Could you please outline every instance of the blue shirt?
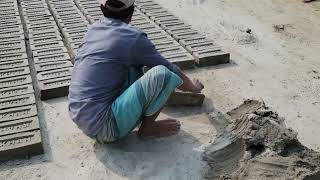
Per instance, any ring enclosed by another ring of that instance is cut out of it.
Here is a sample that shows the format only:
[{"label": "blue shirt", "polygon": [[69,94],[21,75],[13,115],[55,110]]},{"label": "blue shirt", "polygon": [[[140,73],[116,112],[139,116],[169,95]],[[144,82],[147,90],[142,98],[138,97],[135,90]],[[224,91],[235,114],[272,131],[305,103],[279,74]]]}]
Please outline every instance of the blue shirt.
[{"label": "blue shirt", "polygon": [[98,131],[106,120],[107,112],[113,102],[124,90],[128,75],[128,71],[129,67],[141,67],[145,66],[152,67],[158,65],[163,65],[175,73],[180,74],[180,69],[176,66],[168,61],[157,51],[152,43],[142,31],[127,24],[119,20],[109,18],[105,18],[90,26],[88,31],[83,39],[76,56],[72,76],[71,83],[69,89],[69,113],[71,118],[84,133],[91,137],[95,137]]}]

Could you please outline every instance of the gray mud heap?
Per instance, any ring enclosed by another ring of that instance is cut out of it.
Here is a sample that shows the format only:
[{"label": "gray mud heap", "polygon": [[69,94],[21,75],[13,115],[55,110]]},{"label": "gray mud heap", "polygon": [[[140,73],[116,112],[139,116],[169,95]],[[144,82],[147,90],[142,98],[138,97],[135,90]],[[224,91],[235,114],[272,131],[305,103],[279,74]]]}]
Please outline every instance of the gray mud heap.
[{"label": "gray mud heap", "polygon": [[320,153],[314,151],[304,146],[298,141],[296,133],[292,130],[285,127],[284,119],[279,117],[277,113],[274,112],[265,106],[264,102],[252,100],[247,100],[240,106],[224,115],[220,113],[211,113],[210,117],[212,121],[218,128],[218,135],[214,143],[208,147],[203,158],[208,164],[208,170],[206,176],[209,179],[248,179],[252,180],[275,179],[293,179],[316,180],[320,180]]}]

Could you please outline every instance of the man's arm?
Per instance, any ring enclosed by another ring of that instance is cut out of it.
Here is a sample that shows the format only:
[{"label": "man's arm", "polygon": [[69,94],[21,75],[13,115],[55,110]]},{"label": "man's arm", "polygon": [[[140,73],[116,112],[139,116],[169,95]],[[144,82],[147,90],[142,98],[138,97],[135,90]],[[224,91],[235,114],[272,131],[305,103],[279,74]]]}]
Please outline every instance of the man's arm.
[{"label": "man's arm", "polygon": [[165,66],[173,72],[180,76],[183,81],[182,85],[177,88],[181,90],[185,91],[197,93],[200,93],[203,88],[204,88],[200,81],[196,79],[192,81],[184,72],[180,70],[180,68],[170,62],[161,55],[156,49],[153,43],[149,40],[145,34],[141,34],[140,37],[138,37],[137,41],[133,50],[134,58],[134,64],[137,65],[143,66],[152,67],[159,65],[163,65]]}]

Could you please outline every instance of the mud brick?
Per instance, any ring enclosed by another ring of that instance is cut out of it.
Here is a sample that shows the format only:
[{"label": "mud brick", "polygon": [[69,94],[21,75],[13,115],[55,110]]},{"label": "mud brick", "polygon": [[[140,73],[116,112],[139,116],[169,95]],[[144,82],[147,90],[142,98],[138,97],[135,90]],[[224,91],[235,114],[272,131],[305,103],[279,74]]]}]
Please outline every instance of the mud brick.
[{"label": "mud brick", "polygon": [[17,22],[19,23],[15,23],[9,22],[11,23],[4,22],[6,23],[1,23],[0,27],[0,31],[5,30],[11,29],[15,29],[22,28],[22,27],[21,23]]},{"label": "mud brick", "polygon": [[36,12],[42,12],[48,10],[48,9],[42,6],[31,6],[33,7],[23,8],[23,14],[32,14]]},{"label": "mud brick", "polygon": [[32,80],[30,75],[24,75],[22,76],[12,77],[10,78],[0,79],[0,89],[5,88],[17,86],[24,85],[32,83]]},{"label": "mud brick", "polygon": [[40,72],[45,71],[58,69],[62,68],[73,67],[72,63],[69,61],[59,61],[57,62],[51,62],[45,63],[35,64],[35,68],[37,72]]},{"label": "mud brick", "polygon": [[35,130],[39,130],[40,129],[38,117],[32,117],[30,118],[29,118],[18,120],[2,123],[0,125],[0,137],[24,132]]},{"label": "mud brick", "polygon": [[167,34],[164,30],[160,29],[155,29],[157,30],[153,30],[145,31],[143,32],[147,33],[148,37],[151,37],[163,35],[167,35]]},{"label": "mud brick", "polygon": [[204,66],[216,65],[220,64],[229,63],[230,61],[230,54],[220,50],[215,50],[209,49],[207,50],[201,51],[193,53],[194,58],[195,56],[197,66],[203,67]]},{"label": "mud brick", "polygon": [[88,26],[88,25],[87,21],[85,21],[82,19],[76,19],[78,20],[69,21],[59,22],[60,29],[61,28],[66,27],[70,28],[73,27],[73,28],[78,27]]},{"label": "mud brick", "polygon": [[176,47],[171,47],[158,50],[163,56],[175,54],[187,53],[187,52],[183,47],[179,46],[174,46]]},{"label": "mud brick", "polygon": [[145,31],[156,30],[160,30],[160,28],[156,25],[151,24],[149,25],[144,25],[137,27],[140,29],[145,32]]},{"label": "mud brick", "polygon": [[35,97],[33,93],[29,94],[18,96],[6,98],[0,99],[0,110],[11,108],[24,106],[29,105],[35,104]]},{"label": "mud brick", "polygon": [[24,37],[25,38],[23,34],[12,34],[14,35],[6,36],[0,36],[0,42],[4,42],[19,41],[24,41]]},{"label": "mud brick", "polygon": [[50,15],[50,11],[48,10],[43,10],[45,11],[41,10],[43,11],[33,11],[25,12],[24,10],[23,15],[29,17],[37,16],[46,15]]},{"label": "mud brick", "polygon": [[156,47],[157,51],[158,50],[171,47],[180,46],[180,44],[173,40],[168,40],[170,41],[154,41],[153,43]]},{"label": "mud brick", "polygon": [[32,52],[34,57],[43,56],[54,54],[68,53],[67,52],[69,51],[64,47],[52,47],[54,48],[45,49],[41,49],[35,50]]},{"label": "mud brick", "polygon": [[9,19],[0,19],[0,23],[2,24],[3,23],[12,23],[10,22],[17,23],[21,23],[21,21],[20,16],[16,16],[18,17],[13,17]]},{"label": "mud brick", "polygon": [[29,67],[22,67],[20,68],[8,69],[4,70],[0,70],[0,79],[6,78],[13,77],[21,75],[25,75],[30,73]]},{"label": "mud brick", "polygon": [[161,17],[156,19],[155,21],[158,25],[159,24],[170,22],[174,22],[181,21],[178,17],[176,17],[168,16],[170,17],[166,16],[165,17]]},{"label": "mud brick", "polygon": [[56,29],[48,29],[46,30],[33,32],[29,33],[29,39],[34,39],[50,36],[54,36],[61,37],[59,31]]},{"label": "mud brick", "polygon": [[166,34],[162,35],[154,36],[148,36],[148,40],[149,38],[152,42],[157,41],[168,41],[172,40],[172,37]]},{"label": "mud brick", "polygon": [[66,61],[70,61],[70,57],[68,53],[64,53],[60,54],[56,54],[46,55],[44,56],[34,57],[34,61],[36,64],[50,62]]},{"label": "mud brick", "polygon": [[54,18],[50,15],[41,15],[43,16],[29,17],[23,17],[25,18],[25,22],[27,23],[31,23],[39,21],[45,21],[43,20],[52,21],[53,19]]},{"label": "mud brick", "polygon": [[190,93],[186,92],[182,92],[178,91],[173,93],[172,94],[167,102],[166,106],[202,106],[203,102],[204,102],[205,96],[204,94]]},{"label": "mud brick", "polygon": [[24,41],[14,41],[10,42],[0,42],[0,49],[4,49],[7,48],[21,46],[19,47],[24,47],[25,45]]},{"label": "mud brick", "polygon": [[6,30],[0,31],[0,37],[5,37],[13,35],[21,34],[25,33],[23,31],[23,29],[14,29],[10,30]]},{"label": "mud brick", "polygon": [[0,123],[6,122],[8,121],[12,121],[25,118],[32,117],[37,115],[37,111],[36,106],[34,103],[33,105],[25,106],[14,108],[7,109],[3,110],[0,111]]},{"label": "mud brick", "polygon": [[26,84],[28,85],[23,85],[19,86],[11,87],[0,89],[0,95],[1,95],[0,97],[3,98],[11,97],[20,95],[32,93],[34,92],[33,88],[31,84]]},{"label": "mud brick", "polygon": [[152,17],[154,17],[160,15],[165,15],[169,16],[172,15],[168,10],[164,9],[156,9],[152,10],[151,12],[151,10],[147,12],[144,12],[147,16]]},{"label": "mud brick", "polygon": [[164,8],[159,5],[154,6],[146,7],[140,9],[140,11],[144,13],[149,12],[155,10],[164,10]]},{"label": "mud brick", "polygon": [[170,21],[162,21],[160,24],[161,27],[166,29],[167,25],[168,27],[175,26],[186,25],[183,21],[179,20],[172,20]]},{"label": "mud brick", "polygon": [[41,19],[37,21],[29,21],[25,24],[28,24],[31,28],[31,25],[38,25],[43,23],[54,22],[54,21],[53,17],[51,17],[47,19]]},{"label": "mud brick", "polygon": [[186,52],[184,53],[174,54],[164,55],[164,58],[180,67],[182,69],[189,69],[194,68],[195,62],[195,58],[188,53]]},{"label": "mud brick", "polygon": [[62,97],[68,95],[70,82],[71,81],[71,77],[70,76],[68,77],[59,78],[46,80],[42,81],[39,81],[39,85],[41,92],[41,99],[44,100],[45,100],[58,97]]},{"label": "mud brick", "polygon": [[144,20],[148,20],[149,19],[145,16],[141,16],[143,15],[139,16],[141,15],[137,16],[133,16],[132,18],[132,21],[130,22],[140,21]]},{"label": "mud brick", "polygon": [[14,54],[2,55],[0,57],[0,62],[7,61],[11,61],[21,59],[27,59],[27,54],[25,53],[18,53]]},{"label": "mud brick", "polygon": [[22,27],[22,23],[21,20],[9,19],[7,20],[3,20],[5,21],[0,20],[0,30],[9,29],[19,28]]},{"label": "mud brick", "polygon": [[42,49],[46,49],[56,47],[64,47],[64,45],[62,41],[51,41],[53,42],[48,42],[36,44],[30,45],[32,51],[33,50]]},{"label": "mud brick", "polygon": [[73,16],[76,17],[77,17],[81,16],[80,11],[67,11],[69,12],[61,13],[57,14],[56,12],[55,16],[59,19],[65,17],[69,17],[69,18]]},{"label": "mud brick", "polygon": [[140,9],[145,7],[154,6],[161,6],[159,4],[153,1],[151,2],[144,3],[138,4],[140,3],[136,4],[136,8],[137,7]]},{"label": "mud brick", "polygon": [[46,30],[58,30],[58,27],[55,25],[49,25],[47,26],[39,27],[35,27],[28,29],[28,31],[29,33],[41,31]]},{"label": "mud brick", "polygon": [[168,30],[180,28],[185,27],[190,27],[191,30],[191,25],[189,25],[182,23],[171,23],[173,24],[161,25],[161,26],[163,29]]},{"label": "mud brick", "polygon": [[56,15],[56,17],[58,20],[59,21],[68,21],[72,19],[76,19],[79,18],[79,14],[77,13],[73,14],[65,15]]},{"label": "mud brick", "polygon": [[20,133],[15,134],[1,137],[0,140],[0,161],[5,161],[9,160],[18,159],[29,157],[35,155],[42,154],[43,152],[40,130],[35,130],[35,131]]},{"label": "mud brick", "polygon": [[37,74],[37,79],[40,81],[51,79],[54,79],[64,77],[71,76],[72,72],[72,68],[64,68],[62,69],[53,70],[49,71],[45,71]]},{"label": "mud brick", "polygon": [[56,25],[55,22],[51,21],[42,21],[38,23],[35,23],[27,24],[27,28],[30,29],[42,27],[51,26],[55,26]]},{"label": "mud brick", "polygon": [[199,51],[210,49],[221,49],[221,47],[216,45],[217,44],[211,41],[208,42],[203,42],[192,44],[189,45],[185,47],[187,51],[188,50],[191,54],[192,53]]},{"label": "mud brick", "polygon": [[1,19],[5,20],[3,19],[9,19],[15,17],[20,17],[18,11],[10,13],[5,12],[1,14]]},{"label": "mud brick", "polygon": [[161,12],[163,13],[152,14],[154,15],[150,16],[150,19],[154,21],[164,19],[173,18],[177,18],[177,17],[173,15],[168,13],[169,12]]},{"label": "mud brick", "polygon": [[67,41],[69,44],[76,43],[76,42],[79,43],[81,42],[84,36],[82,35],[78,35],[80,36],[69,37],[67,40]]},{"label": "mud brick", "polygon": [[200,37],[202,36],[205,37],[198,32],[199,31],[193,30],[188,30],[176,31],[172,33],[171,30],[168,30],[168,33],[172,35],[172,37],[178,41],[182,40],[183,39],[188,39],[194,37]]},{"label": "mud brick", "polygon": [[193,44],[206,43],[213,43],[213,45],[218,45],[216,44],[212,41],[203,36],[194,36],[192,37],[187,39],[183,39],[179,41],[180,44],[185,47]]},{"label": "mud brick", "polygon": [[81,42],[72,42],[74,43],[70,43],[70,47],[73,49],[78,49],[81,44]]},{"label": "mud brick", "polygon": [[0,61],[0,70],[9,69],[17,68],[20,67],[24,67],[29,65],[28,62],[28,60],[26,59],[20,59],[22,60],[8,61]]},{"label": "mud brick", "polygon": [[83,31],[83,30],[87,31],[88,27],[88,25],[86,24],[82,24],[82,25],[71,27],[65,27],[61,30],[67,33],[70,32],[79,31]]},{"label": "mud brick", "polygon": [[78,36],[82,36],[80,35],[84,36],[87,31],[88,30],[82,29],[84,30],[78,30],[67,32],[62,32],[65,37],[68,38]]},{"label": "mud brick", "polygon": [[25,46],[19,46],[15,47],[9,46],[8,48],[4,47],[6,48],[0,48],[0,56],[8,54],[21,53],[26,52],[26,50]]},{"label": "mud brick", "polygon": [[60,35],[58,36],[49,36],[43,37],[33,38],[31,39],[30,37],[30,41],[29,41],[31,45],[36,44],[44,43],[48,42],[57,41],[61,41],[62,43],[62,39]]},{"label": "mud brick", "polygon": [[192,26],[191,28],[188,24],[187,26],[179,26],[175,28],[172,28],[165,31],[167,32],[171,35],[173,35],[177,33],[185,32],[189,31],[193,31]]},{"label": "mud brick", "polygon": [[148,25],[152,24],[151,21],[147,20],[142,20],[140,21],[133,21],[132,20],[131,25],[139,27],[139,26],[144,25]]}]

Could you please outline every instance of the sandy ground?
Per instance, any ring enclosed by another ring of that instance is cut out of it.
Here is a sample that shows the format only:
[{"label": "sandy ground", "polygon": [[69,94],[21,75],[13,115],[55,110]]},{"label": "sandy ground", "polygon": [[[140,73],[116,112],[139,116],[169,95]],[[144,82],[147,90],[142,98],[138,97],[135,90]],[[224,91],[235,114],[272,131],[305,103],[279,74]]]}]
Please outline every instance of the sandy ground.
[{"label": "sandy ground", "polygon": [[[286,125],[299,133],[298,138],[304,145],[315,150],[320,151],[320,89],[320,0],[306,5],[298,0],[240,0],[235,1],[229,0],[214,1],[210,0],[155,0],[164,6],[224,47],[226,51],[231,52],[232,64],[193,70],[188,72],[191,76],[201,79],[206,85],[204,92],[207,98],[202,108],[166,108],[161,117],[171,116],[180,119],[182,123],[182,131],[179,135],[165,139],[155,140],[144,142],[140,141],[133,135],[120,144],[109,146],[98,145],[82,134],[68,117],[67,108],[67,98],[62,98],[46,101],[42,104],[44,112],[41,117],[44,141],[45,155],[33,157],[29,160],[19,161],[12,161],[0,164],[0,179],[87,179],[165,179],[183,180],[192,179],[202,179],[202,175],[206,165],[201,158],[204,147],[214,140],[216,131],[205,113],[218,110],[225,112],[241,104],[243,100],[249,98],[264,99],[267,105],[277,110],[280,115],[286,118]],[[247,29],[251,29],[251,34],[246,33]]]}]

